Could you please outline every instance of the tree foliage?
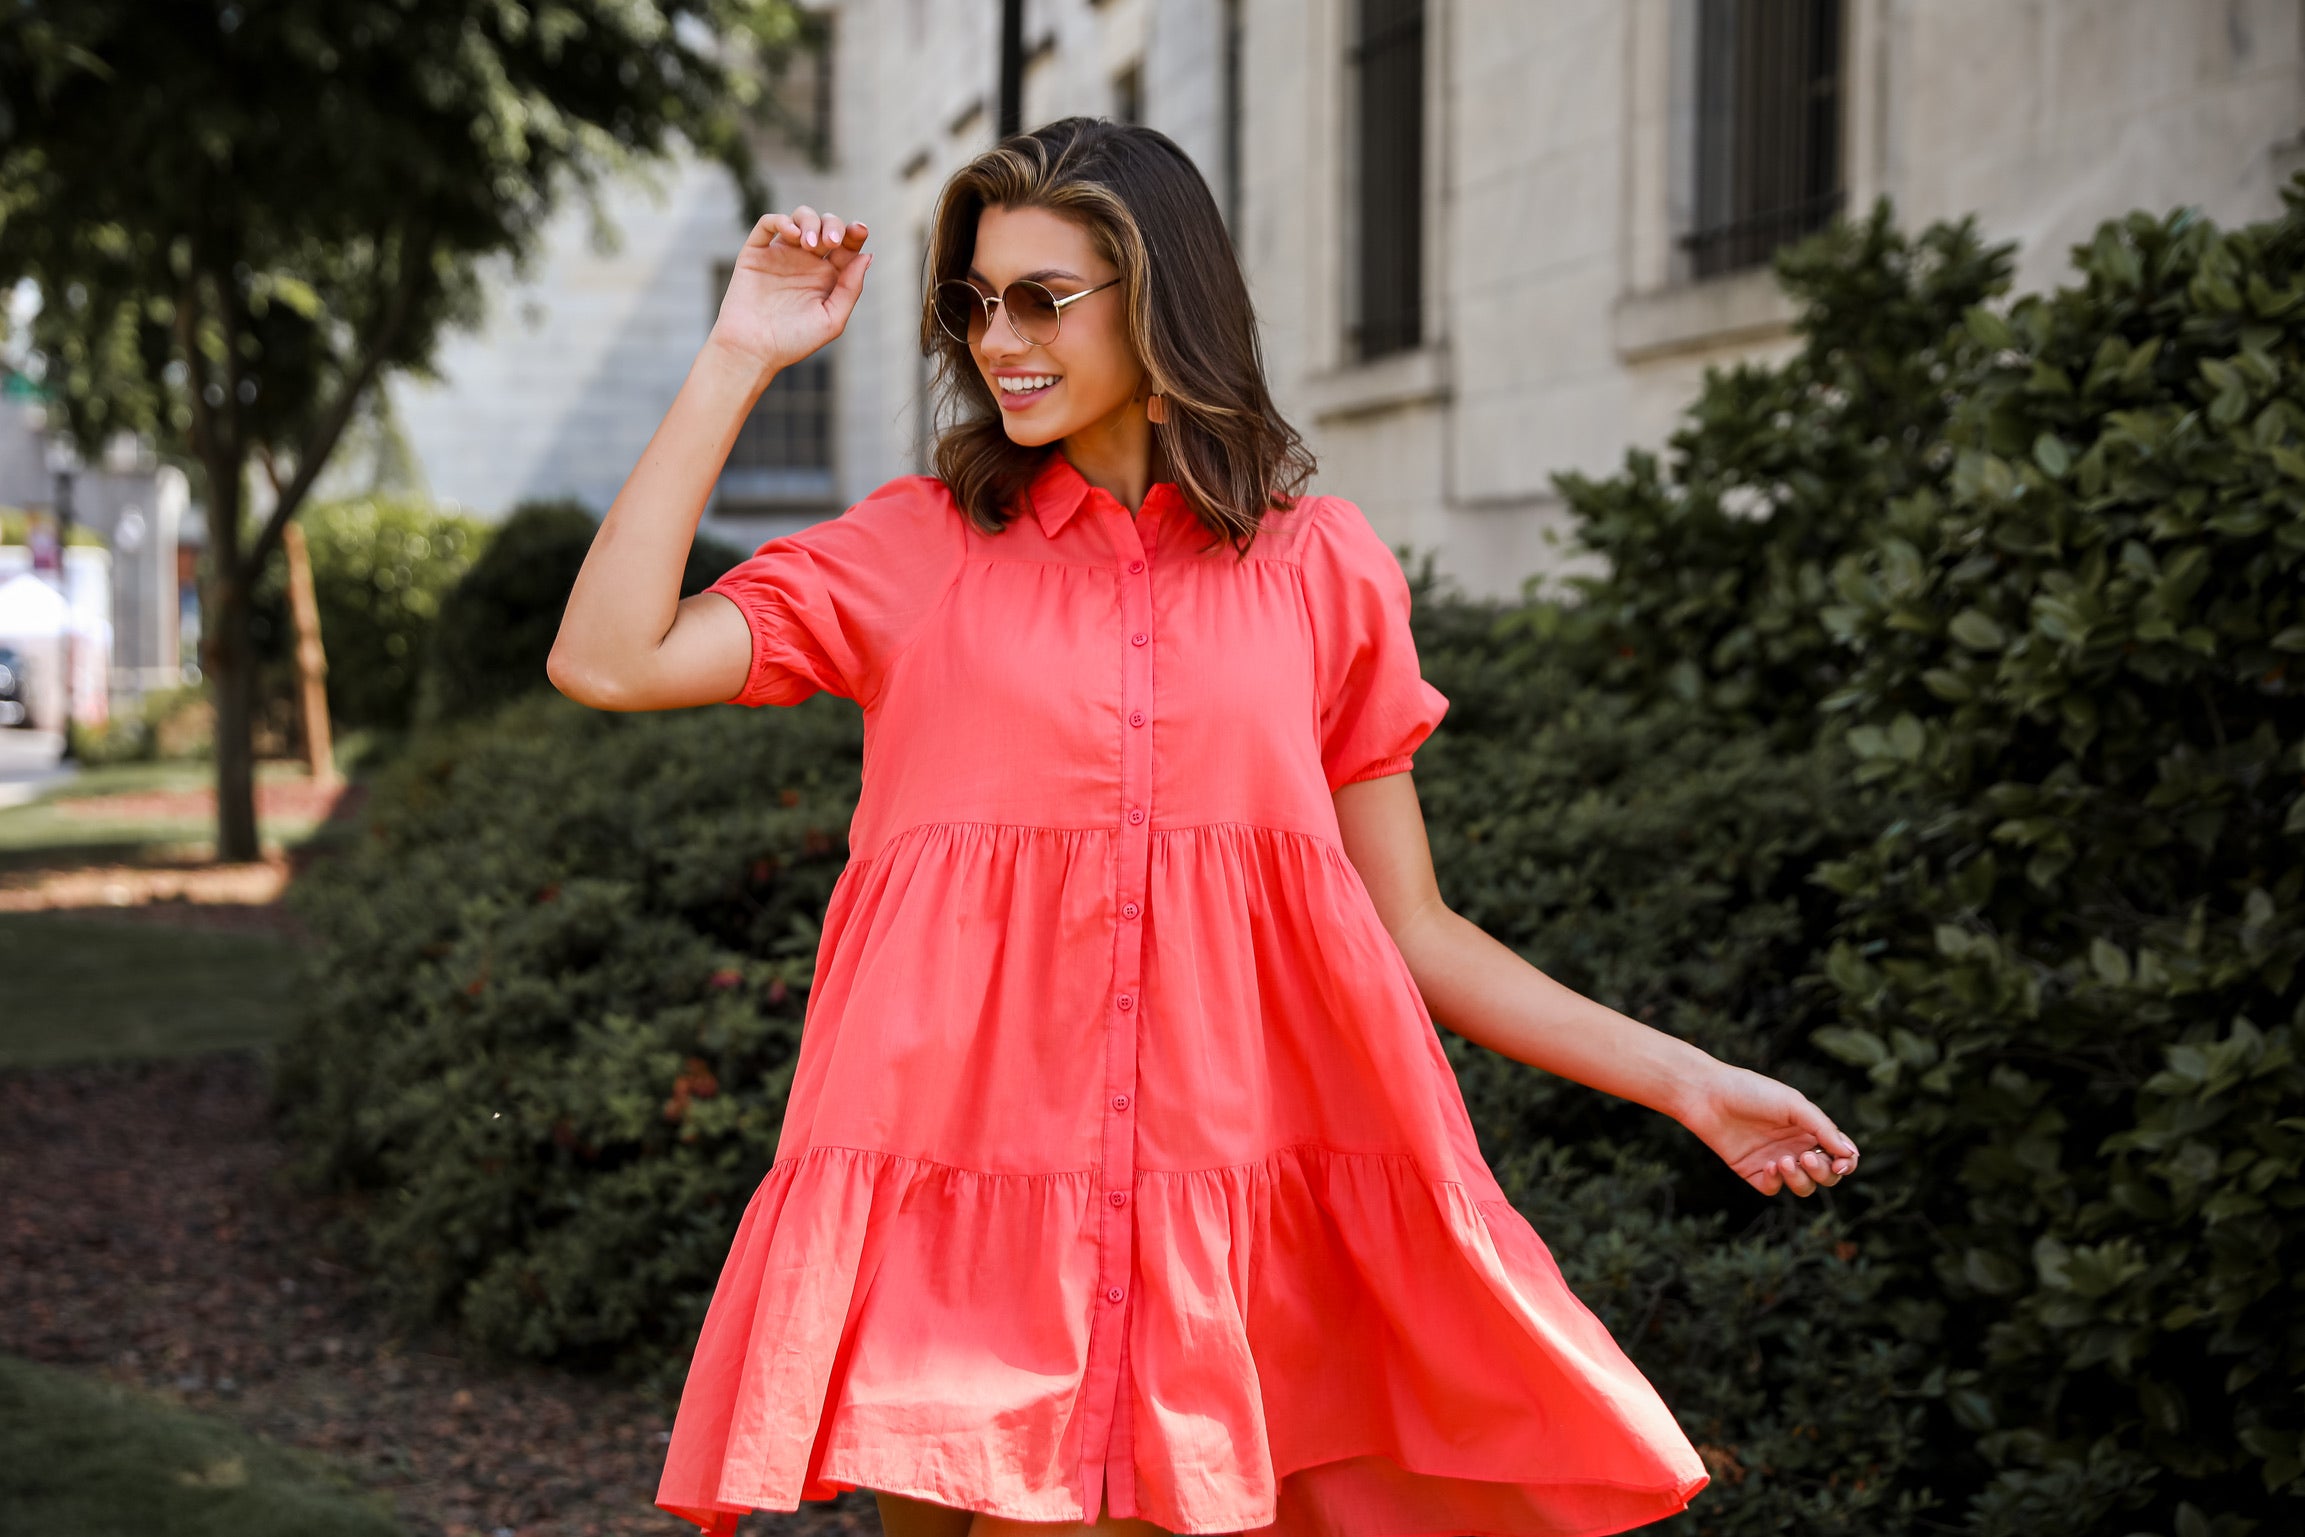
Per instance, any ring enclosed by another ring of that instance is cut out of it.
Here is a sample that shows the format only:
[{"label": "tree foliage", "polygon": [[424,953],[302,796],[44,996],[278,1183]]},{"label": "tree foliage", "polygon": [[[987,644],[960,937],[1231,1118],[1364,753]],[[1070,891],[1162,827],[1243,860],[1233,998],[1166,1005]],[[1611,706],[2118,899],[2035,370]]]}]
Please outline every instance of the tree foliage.
[{"label": "tree foliage", "polygon": [[[273,550],[365,398],[388,370],[429,370],[440,334],[479,317],[482,261],[500,256],[525,272],[552,212],[573,190],[600,221],[599,187],[614,170],[684,143],[731,166],[751,215],[768,201],[751,163],[741,116],[756,87],[742,57],[792,47],[800,25],[788,0],[205,0],[154,7],[120,0],[60,0],[19,10],[0,34],[0,287],[31,279],[43,298],[31,334],[63,427],[91,454],[117,430],[144,433],[191,463],[210,524],[202,658],[217,697],[220,857],[255,857],[249,734],[255,687],[249,609]],[[249,464],[263,463],[280,490],[262,519],[248,523],[244,481]]]}]

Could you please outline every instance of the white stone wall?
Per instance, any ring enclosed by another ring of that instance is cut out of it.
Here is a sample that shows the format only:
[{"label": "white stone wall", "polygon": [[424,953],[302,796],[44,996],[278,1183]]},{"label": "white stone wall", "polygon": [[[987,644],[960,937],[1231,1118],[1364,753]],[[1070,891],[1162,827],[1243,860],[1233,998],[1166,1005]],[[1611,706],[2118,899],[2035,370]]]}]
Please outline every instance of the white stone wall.
[{"label": "white stone wall", "polygon": [[[1683,206],[1695,0],[1429,0],[1427,207],[1399,214],[1425,222],[1427,347],[1365,368],[1343,363],[1343,256],[1350,215],[1344,56],[1350,0],[1244,0],[1241,248],[1277,397],[1320,457],[1319,489],[1355,498],[1387,538],[1429,552],[1468,592],[1509,596],[1530,576],[1589,565],[1547,540],[1564,526],[1550,477],[1562,469],[1607,474],[1630,446],[1660,444],[1712,363],[1784,350],[1786,308],[1764,274],[1678,283],[1671,240]],[[2298,0],[1848,0],[1844,176],[1853,209],[1887,193],[1907,226],[1974,210],[1990,237],[2019,241],[2019,286],[2049,285],[2103,217],[2188,203],[2227,223],[2277,212],[2279,185],[2305,161],[2305,29]],[[492,512],[520,496],[568,490],[605,506],[668,403],[712,313],[701,252],[741,237],[719,172],[689,170],[663,210],[620,201],[633,242],[621,258],[589,256],[572,222],[534,283],[506,297],[486,334],[450,346],[442,387],[402,386],[401,404],[437,491]],[[883,254],[839,362],[841,488],[848,499],[922,463],[918,309],[925,224],[945,176],[992,140],[999,88],[995,0],[826,0],[838,19],[834,168],[779,177],[779,198],[867,219]],[[1030,0],[1026,119],[1114,110],[1113,76],[1133,63],[1141,72],[1144,120],[1183,143],[1223,198],[1221,0]],[[534,330],[517,318],[531,304],[546,316]]]}]

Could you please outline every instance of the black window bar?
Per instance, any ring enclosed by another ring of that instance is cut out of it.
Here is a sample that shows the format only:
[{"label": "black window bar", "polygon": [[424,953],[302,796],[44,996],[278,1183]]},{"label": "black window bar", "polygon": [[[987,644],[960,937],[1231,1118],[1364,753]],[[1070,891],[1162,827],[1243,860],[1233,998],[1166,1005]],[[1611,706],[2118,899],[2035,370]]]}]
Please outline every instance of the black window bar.
[{"label": "black window bar", "polygon": [[1415,347],[1421,342],[1422,287],[1425,7],[1422,0],[1358,0],[1348,60],[1354,80],[1357,215],[1353,259],[1356,286],[1347,337],[1355,354],[1364,360]]},{"label": "black window bar", "polygon": [[1843,5],[1840,0],[1699,0],[1694,226],[1681,237],[1693,277],[1702,278],[1764,263],[1779,246],[1821,228],[1842,208]]},{"label": "black window bar", "polygon": [[744,420],[726,463],[728,469],[745,470],[829,469],[832,465],[832,393],[831,358],[822,350],[779,371]]}]

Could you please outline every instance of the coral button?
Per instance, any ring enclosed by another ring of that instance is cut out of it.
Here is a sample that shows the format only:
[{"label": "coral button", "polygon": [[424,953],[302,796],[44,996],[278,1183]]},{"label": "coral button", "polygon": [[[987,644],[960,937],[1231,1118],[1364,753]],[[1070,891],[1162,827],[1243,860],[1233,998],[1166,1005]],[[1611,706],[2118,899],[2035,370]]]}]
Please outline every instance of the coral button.
[{"label": "coral button", "polygon": [[1145,814],[1141,808],[1132,808],[1128,813],[1128,820],[1132,823],[1139,823],[1143,822]]},{"label": "coral button", "polygon": [[1144,567],[1144,562],[1141,560],[1132,560],[1129,564],[1128,569],[1131,574],[1143,572]]},{"label": "coral button", "polygon": [[1129,1103],[1129,1097],[1125,1094],[1115,1095],[1112,1101],[1113,1107],[1117,1110],[1125,1110]]},{"label": "coral button", "polygon": [[1133,644],[1140,646],[1147,644],[1149,637],[1145,632],[1138,632],[1130,637]]},{"label": "coral button", "polygon": [[1115,1286],[1107,1290],[1106,1295],[1109,1302],[1118,1303],[1123,1299],[1124,1293],[1120,1287]]},{"label": "coral button", "polygon": [[1129,718],[1132,725],[1141,727],[1146,722],[1146,717],[1143,711],[1136,711],[1131,713]]},{"label": "coral button", "polygon": [[1127,1198],[1126,1191],[1115,1190],[1110,1193],[1110,1203],[1117,1207],[1125,1204]]},{"label": "coral button", "polygon": [[1139,907],[1134,901],[1122,904],[1121,912],[1124,918],[1134,919],[1139,914]]},{"label": "coral button", "polygon": [[1122,994],[1117,997],[1117,1006],[1125,1012],[1133,1007],[1133,999],[1131,995]]}]

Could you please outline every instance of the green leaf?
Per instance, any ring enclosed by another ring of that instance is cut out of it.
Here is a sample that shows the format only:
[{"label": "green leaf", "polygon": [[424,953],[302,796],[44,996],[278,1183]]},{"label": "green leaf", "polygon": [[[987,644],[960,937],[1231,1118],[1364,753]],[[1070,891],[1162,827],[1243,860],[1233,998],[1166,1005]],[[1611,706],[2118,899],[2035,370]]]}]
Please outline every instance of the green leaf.
[{"label": "green leaf", "polygon": [[1876,1035],[1862,1028],[1830,1026],[1811,1031],[1810,1039],[1817,1047],[1836,1059],[1853,1066],[1869,1069],[1889,1059],[1889,1047]]},{"label": "green leaf", "polygon": [[2006,643],[2005,631],[1992,617],[1975,608],[1965,608],[1955,615],[1947,627],[1954,639],[1974,650],[1987,651],[2000,650]]}]

